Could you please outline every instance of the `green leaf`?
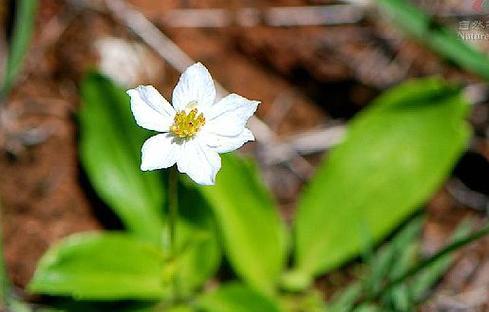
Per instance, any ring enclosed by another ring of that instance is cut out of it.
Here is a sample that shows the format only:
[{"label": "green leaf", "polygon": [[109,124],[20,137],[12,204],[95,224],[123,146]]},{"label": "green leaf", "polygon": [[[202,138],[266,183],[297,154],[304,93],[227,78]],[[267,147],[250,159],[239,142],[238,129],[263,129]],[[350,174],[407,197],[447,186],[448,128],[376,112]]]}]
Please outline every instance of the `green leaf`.
[{"label": "green leaf", "polygon": [[[384,293],[383,299],[384,303],[384,306],[390,306],[391,310],[400,311],[411,311],[415,308],[409,284],[401,284]],[[391,271],[387,277],[391,280],[397,278],[406,272],[412,265],[415,262],[417,253],[419,249],[419,245],[416,241],[399,250],[399,257],[397,262],[391,269]]]},{"label": "green leaf", "polygon": [[[174,306],[164,311],[173,312],[195,312],[196,310],[192,307],[188,305],[184,304],[176,306]],[[158,312],[158,310],[154,310],[153,312]]]},{"label": "green leaf", "polygon": [[329,312],[340,312],[351,311],[357,301],[361,295],[363,290],[362,284],[359,282],[354,282],[345,289],[338,294],[335,294],[334,296],[328,304],[326,311]]},{"label": "green leaf", "polygon": [[359,253],[365,237],[370,237],[373,243],[381,240],[424,203],[441,184],[466,146],[471,131],[464,120],[469,106],[462,98],[459,90],[438,79],[434,78],[410,81],[387,92],[351,122],[345,141],[330,153],[329,158],[321,165],[300,199],[295,226],[296,242],[295,263],[297,272],[306,277],[319,275],[339,266]]},{"label": "green leaf", "polygon": [[38,0],[19,0],[15,3],[17,7],[14,27],[11,39],[8,57],[5,70],[5,74],[2,86],[0,90],[0,100],[8,94],[14,82],[17,75],[21,69],[23,60],[30,43],[34,27],[36,13],[38,5]]},{"label": "green leaf", "polygon": [[313,288],[305,292],[299,293],[282,293],[280,297],[280,304],[283,311],[297,312],[301,311],[308,312],[325,312],[327,307],[324,301],[323,295],[322,291]]},{"label": "green leaf", "polygon": [[[97,73],[90,73],[82,84],[82,96],[84,105],[80,114],[81,126],[81,141],[80,146],[82,162],[92,183],[100,196],[108,203],[121,218],[128,229],[142,237],[163,246],[168,240],[162,219],[164,203],[165,186],[163,182],[162,174],[142,172],[139,168],[141,147],[149,132],[137,126],[131,114],[128,95],[107,79]],[[188,186],[179,185],[180,219],[177,230],[177,243],[182,252],[172,265],[173,274],[177,274],[181,293],[186,296],[202,285],[208,278],[214,274],[220,264],[221,252],[216,232],[216,225],[211,211],[200,193]]]},{"label": "green leaf", "polygon": [[355,309],[354,312],[388,312],[380,308],[379,307],[372,304],[364,304]]},{"label": "green leaf", "polygon": [[248,283],[256,288],[269,293],[273,292],[275,285],[284,265],[286,253],[286,240],[283,222],[280,218],[275,204],[258,174],[256,169],[251,163],[231,154],[227,154],[222,156],[222,168],[217,177],[216,185],[211,187],[201,187],[200,189],[213,210],[223,237],[226,254],[233,268],[240,277]]},{"label": "green leaf", "polygon": [[83,105],[80,114],[80,153],[81,161],[90,181],[99,195],[117,214],[128,229],[140,237],[156,243],[160,243],[162,232],[162,212],[164,205],[164,197],[165,189],[160,174],[156,172],[140,172],[140,149],[144,141],[148,137],[149,133],[136,125],[131,113],[129,98],[123,90],[114,85],[111,81],[97,73],[89,73],[82,82],[81,91]]},{"label": "green leaf", "polygon": [[485,54],[477,50],[473,47],[462,41],[456,33],[447,27],[440,24],[434,19],[405,0],[376,0],[378,6],[391,17],[393,22],[398,25],[409,34],[414,37],[433,50],[463,68],[477,74],[485,79],[489,79],[489,60]]},{"label": "green leaf", "polygon": [[[442,272],[439,271],[443,269],[437,265],[447,265],[444,261],[455,251],[489,234],[489,225],[486,225],[477,231],[466,235],[462,235],[468,230],[462,226],[458,228],[455,234],[452,242],[430,257],[420,261],[399,276],[389,281],[378,291],[363,298],[363,302],[373,302],[377,300],[387,293],[413,278],[414,282],[409,291],[412,298],[418,301],[422,299],[423,293],[430,286],[429,283],[435,282],[434,278],[441,276]],[[426,270],[430,271],[427,276],[423,276]]]},{"label": "green leaf", "polygon": [[61,297],[51,301],[49,307],[36,306],[35,312],[105,312],[109,311],[126,312],[151,312],[168,311],[166,310],[162,310],[157,301],[137,301],[133,300],[115,301],[86,301],[88,300],[78,301],[68,297]]},{"label": "green leaf", "polygon": [[[452,260],[451,254],[446,254],[434,261],[430,262],[415,275],[407,274],[413,267],[419,267],[417,263],[419,255],[419,235],[421,231],[423,218],[417,217],[405,226],[384,246],[372,256],[368,263],[369,271],[362,281],[352,283],[348,288],[337,295],[329,302],[328,311],[358,311],[359,307],[354,306],[362,306],[362,302],[366,303],[378,301],[377,308],[383,311],[414,311],[433,285],[448,269]],[[452,241],[467,235],[470,229],[467,222],[462,222],[455,232]],[[395,280],[399,281],[394,286],[386,288],[388,284]],[[403,276],[402,280],[398,279]]]},{"label": "green leaf", "polygon": [[73,296],[77,299],[88,300],[138,299],[160,299],[167,295],[168,290],[163,283],[161,273],[164,266],[164,258],[160,250],[149,243],[143,242],[127,234],[105,232],[107,233],[83,233],[70,236],[48,251],[42,258],[32,280],[28,286],[28,290],[33,293],[41,294]]},{"label": "green leaf", "polygon": [[236,283],[231,283],[222,286],[215,291],[204,295],[198,299],[197,304],[199,311],[212,312],[256,312],[260,311],[267,312],[277,312],[281,311],[279,305],[270,299],[262,295],[248,286]]},{"label": "green leaf", "polygon": [[370,272],[364,282],[363,288],[372,293],[378,291],[386,280],[396,278],[405,272],[411,266],[414,261],[413,252],[417,250],[417,240],[421,232],[424,218],[420,217],[416,217],[406,225],[393,237],[391,241],[381,248],[368,262],[370,268]]},{"label": "green leaf", "polygon": [[24,302],[14,299],[9,302],[9,309],[6,311],[15,312],[31,312],[35,309],[28,304]]},{"label": "green leaf", "polygon": [[[328,303],[328,311],[349,311],[354,310],[353,307],[360,298],[360,296],[379,291],[385,281],[404,273],[408,268],[405,266],[411,265],[414,259],[412,253],[417,250],[417,241],[422,228],[424,218],[417,216],[400,229],[400,231],[394,235],[392,239],[374,253],[370,251],[369,256],[366,262],[368,269],[366,274],[358,281],[351,284],[344,290],[334,296],[332,300]],[[390,292],[385,292],[384,297],[392,296]],[[398,291],[394,296],[400,296],[402,292]],[[371,250],[375,246],[369,246]]]},{"label": "green leaf", "polygon": [[[415,301],[420,302],[425,298],[428,292],[450,267],[452,264],[454,259],[453,254],[447,254],[427,265],[418,275],[413,277],[413,279],[410,290]],[[458,225],[450,240],[453,242],[469,235],[471,229],[471,225],[469,221],[465,220]],[[465,245],[461,245],[458,249],[462,248]]]},{"label": "green leaf", "polygon": [[[176,232],[178,253],[178,257],[176,260],[176,271],[180,295],[188,296],[194,291],[203,285],[209,278],[215,274],[219,267],[222,258],[219,237],[217,231],[215,220],[208,204],[201,194],[195,187],[193,183],[179,184],[179,207],[180,221],[177,226]],[[165,230],[164,237],[165,241],[168,233]]]}]

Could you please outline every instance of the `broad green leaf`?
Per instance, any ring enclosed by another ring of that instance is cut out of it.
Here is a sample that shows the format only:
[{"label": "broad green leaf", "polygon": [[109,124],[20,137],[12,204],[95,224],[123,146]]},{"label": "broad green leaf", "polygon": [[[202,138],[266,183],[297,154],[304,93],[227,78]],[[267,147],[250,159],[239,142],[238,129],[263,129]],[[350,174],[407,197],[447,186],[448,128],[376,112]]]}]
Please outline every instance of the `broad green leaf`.
[{"label": "broad green leaf", "polygon": [[16,13],[13,32],[12,35],[6,64],[5,73],[0,91],[0,100],[8,94],[18,74],[21,69],[24,57],[29,46],[34,28],[35,20],[38,4],[38,0],[20,0],[15,1],[16,9]]},{"label": "broad green leaf", "polygon": [[80,153],[81,161],[90,181],[99,195],[118,215],[128,229],[143,238],[157,243],[161,241],[162,221],[162,213],[164,206],[164,196],[165,190],[161,177],[158,173],[140,172],[140,149],[144,141],[150,133],[136,125],[130,110],[129,98],[124,91],[116,86],[108,79],[96,73],[89,73],[83,81],[81,86],[82,106],[80,114]]},{"label": "broad green leaf", "polygon": [[269,293],[272,292],[284,265],[286,253],[286,240],[284,226],[276,208],[275,204],[253,165],[249,162],[231,154],[227,154],[222,156],[222,168],[217,177],[216,185],[209,187],[200,187],[202,193],[209,203],[215,215],[224,240],[225,252],[228,257],[233,268],[240,277],[248,283],[256,288]]},{"label": "broad green leaf", "polygon": [[359,254],[365,235],[375,243],[381,240],[424,203],[441,184],[466,146],[470,131],[464,120],[469,106],[462,98],[459,90],[437,78],[410,81],[387,92],[351,122],[345,141],[331,152],[321,166],[300,199],[295,226],[296,251],[295,256],[296,274],[303,276],[306,280],[335,268]]},{"label": "broad green leaf", "polygon": [[156,301],[131,301],[127,300],[119,301],[92,301],[82,300],[82,301],[67,297],[61,297],[49,301],[50,307],[42,307],[36,306],[35,312],[106,312],[110,311],[125,312],[153,312],[168,311],[166,310],[162,310],[160,304]]},{"label": "broad green leaf", "polygon": [[[173,312],[196,312],[196,310],[192,307],[188,305],[184,304],[182,305],[174,306],[164,311]],[[158,310],[154,310],[153,312],[158,312]]]},{"label": "broad green leaf", "polygon": [[[163,213],[165,188],[161,174],[141,172],[139,168],[141,146],[150,133],[137,126],[130,111],[129,97],[107,79],[97,74],[92,73],[87,76],[82,87],[84,106],[80,115],[81,123],[81,153],[82,161],[91,181],[101,197],[115,210],[130,230],[142,237],[164,245],[167,239],[161,216]],[[201,286],[217,269],[220,263],[221,253],[215,232],[216,227],[211,211],[200,193],[184,185],[180,185],[180,203],[181,223],[177,229],[178,243],[183,250],[176,264],[182,293],[186,295]]]},{"label": "broad green leaf", "polygon": [[255,290],[245,285],[234,283],[224,285],[212,292],[204,295],[197,300],[197,306],[199,307],[199,311],[208,312],[277,312],[281,311],[279,305],[270,299],[264,296]]},{"label": "broad green leaf", "polygon": [[106,232],[104,233],[83,233],[70,236],[48,251],[42,258],[32,280],[28,286],[30,292],[39,294],[60,295],[72,296],[77,299],[88,300],[136,299],[159,299],[167,296],[168,290],[162,281],[162,273],[164,266],[164,258],[160,250],[151,244],[144,242],[127,234]]},{"label": "broad green leaf", "polygon": [[398,25],[409,34],[419,40],[424,44],[439,54],[465,69],[475,73],[484,78],[489,80],[489,60],[487,56],[466,43],[453,31],[447,27],[440,24],[432,17],[405,0],[376,0],[379,7],[391,17],[393,22]]}]

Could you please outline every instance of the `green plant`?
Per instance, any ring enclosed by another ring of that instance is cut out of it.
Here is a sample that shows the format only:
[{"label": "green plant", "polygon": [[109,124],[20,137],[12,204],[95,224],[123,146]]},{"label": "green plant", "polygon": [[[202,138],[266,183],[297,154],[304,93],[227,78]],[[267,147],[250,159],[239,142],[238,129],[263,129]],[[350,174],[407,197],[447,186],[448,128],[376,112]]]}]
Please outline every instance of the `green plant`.
[{"label": "green plant", "polygon": [[6,97],[14,83],[17,76],[21,69],[25,55],[29,46],[33,32],[38,3],[38,0],[20,0],[16,2],[17,7],[13,31],[11,38],[5,72],[0,90],[0,102]]},{"label": "green plant", "polygon": [[487,80],[489,79],[489,63],[486,55],[473,47],[465,43],[458,37],[456,33],[449,28],[441,24],[435,19],[405,0],[376,0],[378,7],[390,17],[393,23],[410,35],[443,57],[464,69],[474,73]]},{"label": "green plant", "polygon": [[[145,310],[264,311],[292,310],[299,304],[307,302],[311,311],[324,309],[311,289],[314,278],[338,267],[362,253],[365,243],[372,245],[381,241],[421,206],[441,184],[467,143],[471,131],[464,120],[469,106],[461,97],[460,89],[437,78],[410,81],[387,92],[351,122],[345,141],[333,151],[321,165],[301,197],[291,242],[272,198],[251,161],[231,154],[224,155],[215,186],[197,186],[187,178],[181,178],[178,184],[179,207],[176,256],[168,249],[167,212],[163,209],[170,195],[164,192],[168,177],[164,172],[140,173],[139,168],[139,147],[149,134],[134,124],[129,107],[129,100],[122,90],[97,73],[89,73],[82,83],[82,109],[80,113],[80,153],[83,166],[96,191],[123,221],[126,231],[120,232],[81,233],[60,242],[43,257],[29,286],[31,293],[70,296],[81,301],[130,299],[151,301]],[[223,254],[240,282],[225,283],[215,290],[208,290],[204,283],[214,277],[221,264]],[[287,269],[288,249],[294,253],[293,267]],[[414,230],[401,241],[412,242]],[[399,287],[395,287],[395,296],[401,296]],[[371,288],[383,290],[384,284]],[[393,272],[391,278],[403,275]]]},{"label": "green plant", "polygon": [[[467,143],[470,131],[464,120],[468,107],[457,87],[437,78],[411,81],[386,92],[350,123],[347,138],[323,162],[302,195],[291,233],[280,218],[272,197],[264,185],[253,162],[234,155],[225,155],[215,187],[199,187],[186,178],[178,178],[178,197],[165,192],[169,178],[164,172],[141,173],[139,169],[139,150],[149,133],[133,124],[127,95],[106,78],[96,73],[89,73],[81,85],[83,106],[80,116],[80,156],[83,167],[98,195],[114,211],[124,224],[125,231],[80,233],[63,240],[51,248],[42,259],[28,289],[34,293],[68,297],[73,299],[56,303],[56,311],[297,311],[378,310],[407,311],[424,298],[427,290],[449,266],[449,253],[489,233],[489,227],[458,239],[428,259],[418,259],[416,239],[422,219],[416,218],[400,231],[391,242],[365,258],[369,270],[360,283],[355,283],[325,307],[312,286],[315,278],[333,270],[364,253],[365,245],[375,246],[419,209],[444,180]],[[455,34],[404,0],[377,0],[379,7],[393,17],[394,22],[435,51],[462,67],[489,80],[489,66],[486,57],[457,38]],[[32,34],[37,0],[18,0],[18,9],[3,84],[0,90],[0,102],[6,97],[19,71]],[[0,306],[7,304],[11,311],[30,311],[28,306],[12,298],[3,263],[0,257]],[[213,290],[205,284],[214,280],[219,269],[228,265],[233,272],[233,282],[224,282]],[[171,217],[164,209],[168,200],[179,200],[178,231],[169,231]],[[289,252],[293,259],[291,267],[287,266]]]},{"label": "green plant", "polygon": [[458,88],[449,85],[436,78],[408,82],[387,92],[373,102],[370,108],[351,121],[345,142],[332,151],[325,163],[321,166],[300,199],[295,224],[295,267],[292,276],[299,284],[291,286],[307,286],[313,277],[331,270],[358,253],[365,237],[376,243],[383,238],[425,202],[440,185],[466,146],[470,131],[464,120],[467,112],[467,105],[461,96]]},{"label": "green plant", "polygon": [[407,224],[388,242],[375,253],[369,252],[366,257],[367,266],[364,275],[360,277],[360,281],[353,283],[344,290],[340,292],[329,302],[327,312],[360,311],[366,310],[373,311],[411,311],[416,310],[417,305],[423,301],[430,289],[446,271],[452,262],[451,254],[445,251],[453,248],[454,244],[459,244],[462,237],[466,238],[470,228],[467,222],[462,222],[453,236],[452,243],[428,259],[421,259],[419,238],[423,222],[423,217],[417,216]]}]

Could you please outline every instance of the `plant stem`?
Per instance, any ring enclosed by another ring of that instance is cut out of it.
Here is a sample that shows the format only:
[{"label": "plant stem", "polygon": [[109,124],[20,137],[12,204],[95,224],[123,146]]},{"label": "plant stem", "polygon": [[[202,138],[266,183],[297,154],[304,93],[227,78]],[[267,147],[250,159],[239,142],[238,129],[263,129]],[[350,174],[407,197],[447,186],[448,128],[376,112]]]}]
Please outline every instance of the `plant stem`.
[{"label": "plant stem", "polygon": [[[177,245],[177,240],[176,236],[177,232],[178,212],[178,173],[177,168],[174,166],[169,169],[168,186],[168,229],[170,256],[170,261],[175,261],[177,257],[178,250]],[[178,282],[177,277],[175,272],[172,279],[174,296],[174,300],[178,303],[179,297]]]},{"label": "plant stem", "polygon": [[169,205],[168,210],[168,221],[169,239],[171,259],[175,259],[177,253],[176,240],[176,235],[178,216],[178,173],[176,167],[171,167],[169,173],[168,196],[168,201]]}]

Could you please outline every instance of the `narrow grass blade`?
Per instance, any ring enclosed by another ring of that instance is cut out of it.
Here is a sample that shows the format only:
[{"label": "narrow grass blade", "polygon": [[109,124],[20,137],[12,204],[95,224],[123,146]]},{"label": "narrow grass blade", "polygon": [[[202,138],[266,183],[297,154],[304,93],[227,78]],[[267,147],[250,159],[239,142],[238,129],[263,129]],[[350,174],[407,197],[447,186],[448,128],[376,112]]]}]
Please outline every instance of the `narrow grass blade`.
[{"label": "narrow grass blade", "polygon": [[467,44],[462,41],[455,32],[439,23],[433,18],[428,15],[405,0],[376,0],[377,3],[381,10],[385,12],[391,17],[393,22],[409,34],[437,53],[461,67],[482,77],[489,80],[489,60],[486,55]]},{"label": "narrow grass blade", "polygon": [[30,42],[33,32],[36,13],[38,4],[38,0],[19,0],[15,2],[17,7],[14,28],[11,39],[9,53],[5,70],[5,74],[2,86],[0,90],[0,99],[4,98],[10,90],[14,82],[17,75],[22,67],[22,63]]},{"label": "narrow grass blade", "polygon": [[456,239],[450,244],[432,256],[420,262],[409,270],[397,278],[390,281],[379,291],[361,301],[366,302],[370,302],[380,298],[383,294],[397,286],[405,282],[412,277],[424,271],[439,260],[442,259],[453,252],[461,248],[466,246],[475,241],[489,234],[489,223],[481,229],[475,232],[465,236],[461,238]]},{"label": "narrow grass blade", "polygon": [[364,289],[374,292],[378,291],[386,279],[390,279],[395,275],[400,275],[399,270],[406,270],[409,265],[412,258],[410,254],[412,248],[411,247],[420,233],[424,219],[421,217],[417,217],[411,221],[394,237],[390,243],[379,251],[370,261],[371,272],[368,278],[365,280]]},{"label": "narrow grass blade", "polygon": [[[448,254],[440,258],[433,263],[417,276],[413,280],[411,287],[410,287],[412,296],[416,302],[420,302],[425,299],[428,292],[433,286],[451,266],[453,259],[452,255]],[[465,236],[470,233],[471,226],[470,222],[463,221],[457,228],[451,239],[452,242]]]},{"label": "narrow grass blade", "polygon": [[351,311],[358,299],[362,293],[363,288],[361,282],[355,282],[339,294],[337,295],[328,303],[327,312],[338,312]]}]

